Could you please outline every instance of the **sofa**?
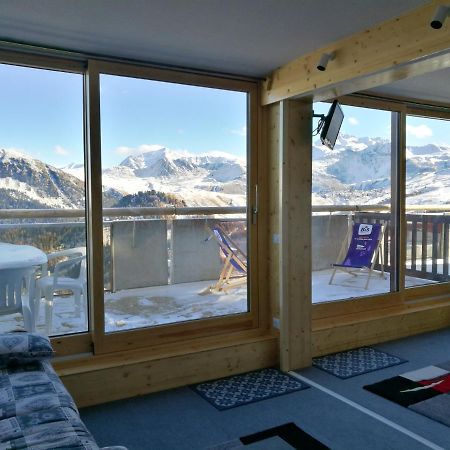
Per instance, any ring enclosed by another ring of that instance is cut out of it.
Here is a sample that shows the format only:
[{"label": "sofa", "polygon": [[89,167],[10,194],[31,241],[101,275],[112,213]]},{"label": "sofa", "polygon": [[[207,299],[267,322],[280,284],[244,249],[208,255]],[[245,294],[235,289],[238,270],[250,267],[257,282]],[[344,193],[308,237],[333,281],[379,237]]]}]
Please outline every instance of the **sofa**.
[{"label": "sofa", "polygon": [[[45,449],[96,450],[100,448],[80,418],[76,405],[49,362],[54,353],[48,338],[34,333],[24,332],[0,333],[0,450],[24,449],[41,450]],[[126,450],[126,447],[104,447],[103,450]]]}]

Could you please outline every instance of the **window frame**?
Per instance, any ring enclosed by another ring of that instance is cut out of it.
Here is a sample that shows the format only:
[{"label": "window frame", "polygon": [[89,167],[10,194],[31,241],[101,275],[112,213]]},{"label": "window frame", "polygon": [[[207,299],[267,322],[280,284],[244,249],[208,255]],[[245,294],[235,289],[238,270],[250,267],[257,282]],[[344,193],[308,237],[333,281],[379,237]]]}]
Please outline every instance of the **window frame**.
[{"label": "window frame", "polygon": [[[185,346],[187,339],[205,338],[223,335],[238,337],[258,333],[268,327],[269,306],[266,292],[267,279],[263,276],[265,267],[261,257],[266,251],[265,245],[264,224],[259,225],[261,214],[257,208],[264,212],[264,208],[258,199],[257,182],[263,179],[258,166],[258,156],[265,153],[261,145],[262,137],[262,120],[260,102],[260,81],[217,74],[212,75],[191,70],[159,68],[137,63],[115,62],[79,57],[71,59],[69,54],[50,56],[24,52],[0,50],[0,63],[81,74],[84,78],[84,96],[83,100],[86,204],[86,224],[88,255],[89,326],[88,331],[69,335],[51,336],[51,342],[59,356],[93,353],[100,354],[146,347],[151,348],[170,346],[176,348],[178,344]],[[229,90],[246,92],[248,100],[247,117],[247,229],[249,255],[248,299],[249,311],[245,313],[139,329],[104,334],[102,224],[100,113],[100,94],[99,77],[100,73]],[[259,198],[263,196],[265,187],[259,190]]]},{"label": "window frame", "polygon": [[[253,219],[256,202],[258,130],[258,86],[256,82],[224,78],[187,72],[94,60],[89,59],[87,71],[86,96],[89,104],[87,126],[89,133],[87,144],[89,160],[88,166],[89,218],[89,231],[88,236],[91,248],[89,278],[91,289],[91,331],[93,329],[94,353],[99,354],[136,348],[169,344],[186,340],[258,329],[261,325],[260,316],[261,305],[259,297],[260,283],[258,283],[258,221]],[[121,76],[229,90],[246,92],[248,97],[247,138],[247,229],[249,257],[248,298],[249,311],[245,313],[162,325],[153,327],[133,329],[108,333],[104,331],[103,252],[101,169],[100,89],[99,81],[101,74]]]},{"label": "window frame", "polygon": [[450,282],[444,282],[437,284],[430,284],[405,288],[404,283],[404,273],[406,257],[406,226],[405,203],[406,175],[406,116],[411,115],[429,118],[450,120],[450,108],[446,108],[441,105],[423,104],[402,99],[367,96],[363,94],[354,94],[338,98],[339,102],[344,105],[383,110],[398,114],[398,130],[391,130],[392,135],[397,134],[399,145],[397,149],[398,153],[397,159],[398,165],[396,169],[398,197],[396,209],[398,228],[398,258],[397,262],[398,284],[398,291],[364,297],[356,297],[329,302],[324,302],[312,305],[313,329],[320,327],[320,320],[334,318],[339,322],[348,321],[350,315],[368,313],[367,317],[377,314],[377,311],[392,309],[392,315],[411,306],[427,305],[447,297],[450,290]]},{"label": "window frame", "polygon": [[[49,70],[79,74],[85,79],[85,75],[87,62],[79,59],[71,59],[21,52],[17,52],[5,50],[0,50],[0,64],[11,65],[30,68]],[[85,331],[75,334],[55,336],[51,338],[52,345],[58,355],[66,355],[90,352],[92,349],[92,337],[89,329]],[[83,114],[85,117],[86,111],[86,98],[83,96]],[[85,213],[86,233],[87,231],[87,203],[85,209]],[[85,194],[87,198],[86,182],[85,184]],[[83,129],[84,138],[87,130]]]}]

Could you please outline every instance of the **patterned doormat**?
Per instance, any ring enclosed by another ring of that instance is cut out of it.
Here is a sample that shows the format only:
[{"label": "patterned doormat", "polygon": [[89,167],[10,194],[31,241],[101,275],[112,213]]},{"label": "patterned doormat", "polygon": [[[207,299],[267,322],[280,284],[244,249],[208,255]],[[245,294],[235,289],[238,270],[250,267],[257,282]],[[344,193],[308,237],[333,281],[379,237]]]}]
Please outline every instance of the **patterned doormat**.
[{"label": "patterned doormat", "polygon": [[210,448],[207,450],[238,450],[244,447],[248,449],[275,450],[290,450],[294,449],[309,450],[325,450],[329,448],[301,429],[295,423],[288,423],[286,424],[272,428],[225,443]]},{"label": "patterned doormat", "polygon": [[398,376],[393,377],[371,385],[364,386],[364,389],[394,402],[409,409],[449,426],[450,426],[450,392],[450,361],[432,366],[427,366],[417,370],[404,373]]},{"label": "patterned doormat", "polygon": [[331,374],[342,379],[346,379],[366,373],[382,369],[407,362],[407,361],[398,357],[376,349],[371,347],[363,347],[355,349],[337,353],[317,358],[313,358],[313,366],[314,366]]},{"label": "patterned doormat", "polygon": [[293,377],[276,369],[270,368],[203,383],[191,386],[192,389],[219,410],[224,410],[293,392],[308,388],[308,385],[299,381]]}]

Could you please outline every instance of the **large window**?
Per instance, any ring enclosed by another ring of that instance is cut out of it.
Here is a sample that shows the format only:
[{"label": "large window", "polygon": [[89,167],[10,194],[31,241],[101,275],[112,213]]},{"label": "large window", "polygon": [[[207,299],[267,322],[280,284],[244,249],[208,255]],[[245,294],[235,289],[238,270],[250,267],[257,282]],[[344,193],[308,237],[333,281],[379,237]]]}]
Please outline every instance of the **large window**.
[{"label": "large window", "polygon": [[113,332],[246,313],[249,309],[247,297],[247,137],[248,93],[106,74],[100,74],[101,153],[103,196],[104,310],[105,332]]},{"label": "large window", "polygon": [[0,65],[0,95],[2,107],[0,113],[0,296],[0,330],[30,328],[34,323],[38,332],[54,335],[61,335],[83,332],[88,329],[88,312],[86,272],[86,244],[83,123],[83,74],[5,65]]},{"label": "large window", "polygon": [[[348,106],[343,106],[345,117],[339,137],[333,150],[321,144],[318,136],[313,139],[312,209],[313,213],[312,222],[312,303],[335,301],[386,293],[396,288],[391,276],[392,196],[391,166],[396,153],[392,151],[391,140],[391,112]],[[358,267],[361,250],[371,237],[376,242],[375,230],[379,227],[379,247],[369,246],[368,254],[372,249],[371,264],[363,263],[362,268]],[[314,104],[314,113],[319,114],[326,114],[331,104]],[[357,236],[359,230],[355,230],[360,224],[364,225],[364,230],[373,228],[373,235]]]},{"label": "large window", "polygon": [[256,141],[257,83],[90,61],[86,64],[36,57],[33,62],[42,64],[42,69],[4,64],[0,66],[0,97],[2,101],[0,148],[0,331],[23,328],[52,336],[66,336],[54,341],[62,353],[90,351],[92,342],[97,353],[138,346],[155,345],[184,339],[187,334],[198,337],[230,330],[241,331],[258,327],[257,284],[251,283],[250,266],[251,254],[256,251],[256,173],[248,162]]},{"label": "large window", "polygon": [[406,251],[405,282],[406,288],[426,284],[435,284],[449,281],[449,222],[448,217],[450,196],[449,183],[449,173],[450,141],[449,137],[450,125],[449,121],[421,117],[407,116],[406,123],[406,222],[407,228]]},{"label": "large window", "polygon": [[[435,292],[435,286],[449,281],[449,223],[446,219],[448,211],[448,161],[450,145],[448,139],[449,121],[441,119],[391,112],[387,103],[385,111],[344,105],[345,118],[335,148],[331,150],[322,145],[317,137],[313,145],[312,210],[312,247],[313,251],[312,294],[313,303],[318,303],[374,296],[388,298],[384,294],[398,292],[397,299],[405,300]],[[376,258],[372,259],[373,266],[356,264],[358,250],[364,247],[351,224],[356,223],[366,225],[380,224],[383,228],[383,238]],[[326,114],[330,104],[314,104],[315,114]],[[412,290],[425,285],[429,287]]]}]

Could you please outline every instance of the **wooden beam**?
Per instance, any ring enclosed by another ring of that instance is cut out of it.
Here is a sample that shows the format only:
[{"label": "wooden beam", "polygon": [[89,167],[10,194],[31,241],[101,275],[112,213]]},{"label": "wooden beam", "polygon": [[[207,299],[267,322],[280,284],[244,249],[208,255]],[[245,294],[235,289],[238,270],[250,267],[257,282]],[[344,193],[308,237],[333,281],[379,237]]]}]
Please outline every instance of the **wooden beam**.
[{"label": "wooden beam", "polygon": [[[265,105],[286,99],[303,96],[313,96],[316,101],[323,100],[370,88],[443,68],[450,67],[450,44],[449,35],[450,23],[448,19],[440,31],[430,28],[430,21],[438,5],[450,5],[450,0],[433,0],[428,4],[413,10],[403,16],[386,21],[369,29],[338,41],[294,60],[281,67],[268,76],[262,95],[262,104]],[[330,62],[326,71],[320,72],[316,67],[322,53],[336,53],[335,59]]]},{"label": "wooden beam", "polygon": [[450,306],[446,298],[438,302],[419,306],[411,305],[406,305],[372,311],[362,312],[346,316],[317,320],[313,322],[312,343],[312,352],[315,357],[346,350],[362,346],[375,344],[444,328],[448,328],[450,324]]},{"label": "wooden beam", "polygon": [[280,365],[282,370],[291,370],[311,366],[311,221],[312,135],[312,101],[302,100],[281,102],[280,109],[280,199],[280,225],[281,243],[279,256],[281,272],[280,283]]},{"label": "wooden beam", "polygon": [[101,348],[101,344],[104,340],[104,281],[103,266],[104,262],[103,249],[103,215],[102,211],[103,199],[101,151],[100,106],[100,79],[98,63],[89,59],[85,80],[85,160],[87,164],[86,184],[87,216],[87,252],[89,315],[89,329],[92,333],[95,351],[97,351],[97,344]]},{"label": "wooden beam", "polygon": [[154,356],[142,354],[131,357],[130,352],[125,355],[110,355],[88,358],[80,364],[75,361],[62,361],[54,364],[55,368],[79,407],[84,407],[191,384],[273,366],[278,362],[278,339],[273,336],[263,336],[244,340],[225,346],[223,337],[218,345],[204,347],[200,352],[196,345],[189,351],[184,352],[177,351],[169,352],[164,355]]},{"label": "wooden beam", "polygon": [[267,241],[268,248],[269,292],[271,316],[278,320],[280,316],[280,300],[279,296],[280,290],[279,278],[280,274],[279,256],[280,246],[280,206],[279,202],[280,198],[280,137],[280,104],[276,103],[267,107],[267,144],[268,154],[267,163],[269,167],[268,173],[269,209],[268,219],[269,223],[269,235]]}]

